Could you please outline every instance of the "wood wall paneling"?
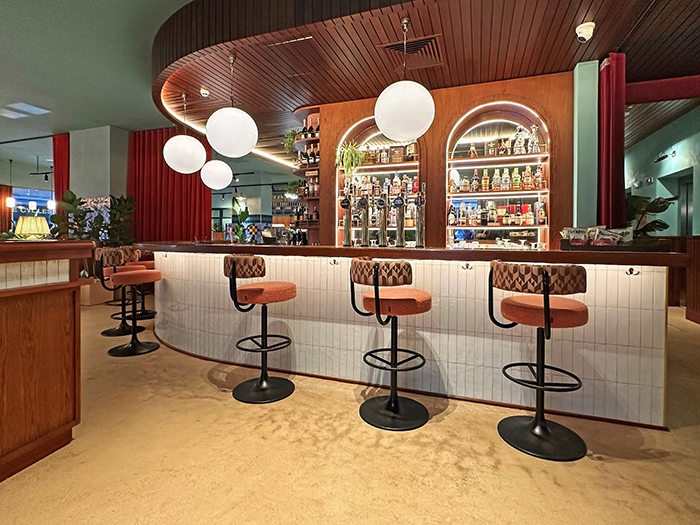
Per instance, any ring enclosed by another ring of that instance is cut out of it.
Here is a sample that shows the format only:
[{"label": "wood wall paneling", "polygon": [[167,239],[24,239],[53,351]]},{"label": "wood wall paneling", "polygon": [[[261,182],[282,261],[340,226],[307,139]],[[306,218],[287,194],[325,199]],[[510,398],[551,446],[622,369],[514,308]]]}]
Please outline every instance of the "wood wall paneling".
[{"label": "wood wall paneling", "polygon": [[[79,290],[73,289],[32,293],[2,298],[0,303],[0,387],[2,402],[0,406],[0,481],[36,460],[36,442],[43,440],[49,442],[38,447],[47,454],[66,443],[57,444],[45,437],[51,435],[60,440],[66,438],[66,431],[79,422],[79,329]],[[17,456],[20,451],[29,451],[29,461]]]},{"label": "wood wall paneling", "polygon": [[691,262],[686,271],[686,318],[696,323],[700,323],[700,236],[695,236],[687,238],[687,253],[691,258]]}]

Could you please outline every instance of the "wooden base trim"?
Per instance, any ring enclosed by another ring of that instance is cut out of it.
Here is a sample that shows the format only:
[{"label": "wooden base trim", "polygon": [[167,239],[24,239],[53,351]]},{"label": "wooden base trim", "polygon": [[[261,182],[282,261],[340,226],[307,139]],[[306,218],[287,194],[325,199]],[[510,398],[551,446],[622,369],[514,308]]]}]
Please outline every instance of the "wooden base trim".
[{"label": "wooden base trim", "polygon": [[[499,407],[524,410],[534,412],[534,407],[481,399],[403,388],[398,388],[399,391],[421,395],[469,402]],[[550,414],[589,420],[664,431],[669,431],[668,427],[615,419],[583,414],[547,409],[545,413]],[[333,381],[350,384],[388,388],[386,385],[310,373],[269,367],[270,371]],[[258,370],[259,366],[217,359],[188,352],[172,345],[160,338],[154,328],[154,334],[161,343],[171,349],[183,354],[206,361],[231,365]]]},{"label": "wooden base trim", "polygon": [[83,279],[76,281],[63,281],[58,283],[27,286],[5,289],[0,291],[0,298],[12,297],[20,295],[24,295],[49,292],[74,288],[78,288],[84,285],[91,284],[92,279]]},{"label": "wooden base trim", "polygon": [[72,439],[72,429],[76,423],[72,422],[63,426],[16,450],[5,456],[0,458],[0,482],[17,473],[70,443]]},{"label": "wooden base trim", "polygon": [[695,323],[700,324],[700,312],[689,309],[691,308],[686,308],[686,319]]}]

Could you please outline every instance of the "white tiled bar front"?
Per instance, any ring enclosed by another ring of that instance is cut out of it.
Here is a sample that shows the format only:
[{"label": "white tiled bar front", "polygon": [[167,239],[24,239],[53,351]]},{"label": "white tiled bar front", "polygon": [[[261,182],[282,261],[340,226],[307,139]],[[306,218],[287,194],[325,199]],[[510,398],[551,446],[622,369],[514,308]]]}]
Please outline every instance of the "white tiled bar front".
[{"label": "white tiled bar front", "polygon": [[[573,393],[549,393],[546,400],[549,409],[660,426],[664,426],[667,267],[636,266],[629,275],[630,266],[585,265],[588,273],[588,293],[573,296],[589,305],[589,324],[575,329],[555,329],[547,348],[547,363],[570,370],[582,378],[583,388]],[[426,314],[399,318],[399,346],[422,352],[427,361],[424,368],[399,375],[399,387],[509,404],[534,406],[534,392],[512,383],[502,376],[501,367],[510,362],[535,360],[535,329],[520,325],[509,331],[493,326],[488,317],[487,303],[488,262],[413,260],[414,285],[433,294],[433,309]],[[268,280],[287,280],[297,283],[297,299],[269,306],[269,332],[289,335],[294,342],[289,348],[269,354],[270,366],[291,371],[388,385],[388,378],[362,361],[363,353],[373,348],[389,346],[390,328],[379,326],[374,317],[362,318],[351,309],[349,291],[349,258],[290,256],[265,256]],[[259,308],[247,314],[236,311],[229,297],[228,280],[223,276],[223,254],[155,252],[156,267],[162,271],[163,279],[156,284],[156,333],[165,343],[187,352],[226,362],[258,364],[259,356],[235,349],[235,340],[260,332]],[[496,303],[506,294],[495,290]],[[358,287],[358,297],[366,288]]]}]

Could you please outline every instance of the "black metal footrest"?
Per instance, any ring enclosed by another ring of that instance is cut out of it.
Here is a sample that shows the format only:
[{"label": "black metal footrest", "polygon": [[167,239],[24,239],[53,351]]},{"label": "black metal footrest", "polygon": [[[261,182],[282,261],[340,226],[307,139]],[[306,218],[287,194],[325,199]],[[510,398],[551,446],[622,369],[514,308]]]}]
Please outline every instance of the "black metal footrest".
[{"label": "black metal footrest", "polygon": [[[241,339],[236,342],[236,347],[240,350],[250,352],[266,352],[280,350],[286,348],[291,345],[292,339],[286,336],[277,334],[267,334],[267,346],[262,346],[262,335],[259,334]],[[254,346],[243,346],[247,342],[253,343]]]},{"label": "black metal footrest", "polygon": [[[582,386],[582,382],[580,378],[571,372],[551,365],[544,365],[545,370],[556,372],[571,378],[574,382],[546,382],[542,385],[537,385],[536,363],[526,362],[518,362],[505,365],[502,369],[503,375],[508,379],[524,387],[539,390],[551,392],[569,392],[579,390]],[[527,368],[535,379],[524,379],[515,377],[508,372],[513,368]]]},{"label": "black metal footrest", "polygon": [[[407,357],[397,360],[397,366],[393,367],[391,361],[385,358],[380,354],[391,354],[391,348],[378,348],[365,353],[363,357],[364,362],[371,367],[382,370],[406,372],[418,369],[424,366],[426,362],[425,357],[414,351],[406,349],[397,349],[398,355],[407,354]],[[418,363],[408,364],[417,359]]]}]

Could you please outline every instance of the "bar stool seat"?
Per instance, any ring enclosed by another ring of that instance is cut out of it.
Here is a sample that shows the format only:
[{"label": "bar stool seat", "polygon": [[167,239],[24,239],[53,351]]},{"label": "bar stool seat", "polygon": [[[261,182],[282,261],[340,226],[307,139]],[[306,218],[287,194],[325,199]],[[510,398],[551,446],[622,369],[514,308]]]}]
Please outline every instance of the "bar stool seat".
[{"label": "bar stool seat", "polygon": [[151,352],[159,348],[159,344],[154,342],[143,342],[139,341],[137,336],[138,328],[136,289],[137,286],[149,283],[153,283],[160,280],[162,276],[160,270],[154,270],[142,269],[144,270],[126,271],[118,272],[111,275],[110,280],[114,285],[122,287],[131,286],[132,315],[129,317],[132,323],[131,328],[131,340],[126,344],[111,348],[107,353],[113,357],[127,357],[141,355]]},{"label": "bar stool seat", "polygon": [[[380,289],[379,300],[380,298],[380,313],[384,315],[403,316],[410,315],[414,315],[430,311],[432,304],[432,298],[431,294],[423,290],[412,288],[402,288],[386,288]],[[375,307],[375,295],[374,290],[370,290],[363,295],[363,307],[371,313],[376,314]]]},{"label": "bar stool seat", "polygon": [[[128,325],[129,315],[127,314],[126,295],[123,287],[116,285],[116,289],[121,288],[120,311],[110,315],[110,318],[120,321],[120,325],[115,328],[107,329],[102,331],[101,335],[107,337],[118,337],[132,334],[132,328]],[[118,273],[138,271],[146,270],[146,267],[141,265],[124,265],[122,266],[106,266],[101,269],[102,275],[102,279],[108,280],[113,284],[111,277]],[[144,326],[137,327],[138,332],[145,330]]]},{"label": "bar stool seat", "polygon": [[240,303],[247,304],[258,304],[258,305],[282,302],[296,298],[296,286],[293,282],[279,281],[265,281],[237,286],[237,299]]},{"label": "bar stool seat", "polygon": [[[523,295],[504,298],[501,302],[501,314],[508,320],[521,324],[538,327],[544,327],[543,317],[544,307],[544,299],[542,295]],[[550,296],[549,303],[551,322],[551,328],[572,328],[585,325],[588,321],[588,308],[584,303],[570,298]]]}]

